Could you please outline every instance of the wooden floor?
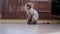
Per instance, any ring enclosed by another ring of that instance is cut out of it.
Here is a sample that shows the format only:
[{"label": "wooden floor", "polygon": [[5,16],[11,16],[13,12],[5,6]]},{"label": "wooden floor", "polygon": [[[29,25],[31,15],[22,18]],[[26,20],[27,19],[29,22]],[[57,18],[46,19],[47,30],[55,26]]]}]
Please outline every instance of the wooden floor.
[{"label": "wooden floor", "polygon": [[22,24],[0,24],[0,34],[60,34],[60,25],[58,24],[38,24],[34,25]]}]

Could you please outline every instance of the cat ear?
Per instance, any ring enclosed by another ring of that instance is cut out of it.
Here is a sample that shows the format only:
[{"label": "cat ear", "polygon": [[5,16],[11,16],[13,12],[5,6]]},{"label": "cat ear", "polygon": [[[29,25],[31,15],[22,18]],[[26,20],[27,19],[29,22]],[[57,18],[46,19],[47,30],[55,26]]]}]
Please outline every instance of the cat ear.
[{"label": "cat ear", "polygon": [[29,2],[24,5],[28,5],[27,4],[31,5],[32,9],[33,7],[33,3]]}]

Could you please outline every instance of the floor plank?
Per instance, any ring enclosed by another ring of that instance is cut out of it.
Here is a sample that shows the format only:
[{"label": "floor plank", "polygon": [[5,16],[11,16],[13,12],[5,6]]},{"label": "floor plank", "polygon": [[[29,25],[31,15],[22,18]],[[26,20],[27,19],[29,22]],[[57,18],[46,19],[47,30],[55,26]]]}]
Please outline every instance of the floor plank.
[{"label": "floor plank", "polygon": [[0,34],[60,34],[60,25],[56,24],[48,24],[50,25],[46,24],[40,24],[38,25],[39,24],[35,25],[21,24],[0,24]]}]

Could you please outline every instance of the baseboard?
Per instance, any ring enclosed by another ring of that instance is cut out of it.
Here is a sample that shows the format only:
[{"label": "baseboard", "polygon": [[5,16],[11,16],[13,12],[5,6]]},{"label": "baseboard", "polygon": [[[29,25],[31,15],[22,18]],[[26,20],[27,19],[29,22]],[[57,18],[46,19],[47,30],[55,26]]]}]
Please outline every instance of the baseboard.
[{"label": "baseboard", "polygon": [[[0,20],[0,23],[5,23],[5,24],[9,23],[13,23],[14,25],[14,23],[18,24],[25,23],[23,24],[27,23],[27,20],[22,20],[24,19],[20,20],[19,19],[17,20],[11,19],[13,20],[9,19],[10,20],[6,19],[2,19],[4,20]],[[56,24],[60,24],[60,20],[38,20],[38,23],[42,24],[45,23]]]}]

